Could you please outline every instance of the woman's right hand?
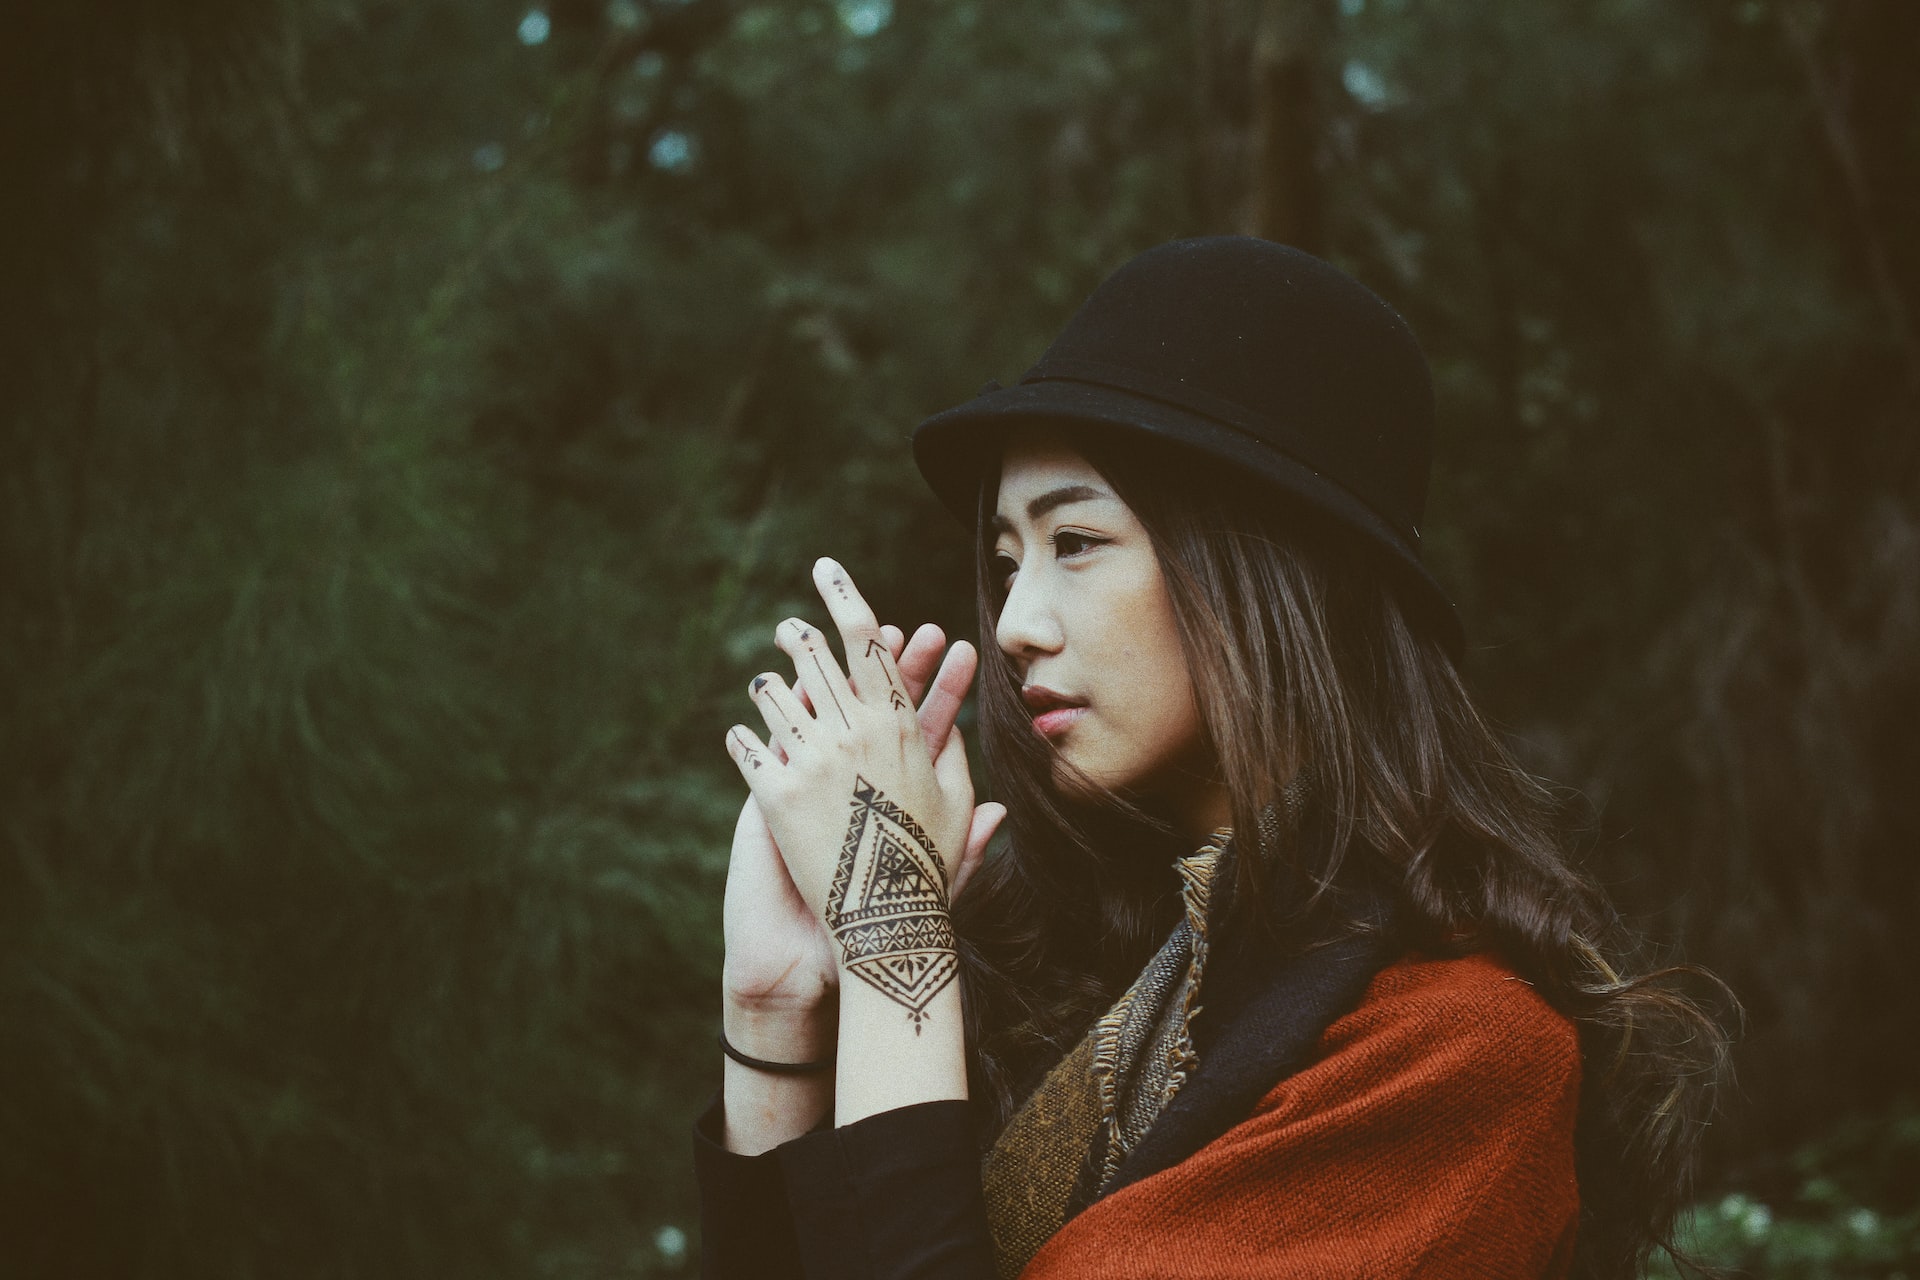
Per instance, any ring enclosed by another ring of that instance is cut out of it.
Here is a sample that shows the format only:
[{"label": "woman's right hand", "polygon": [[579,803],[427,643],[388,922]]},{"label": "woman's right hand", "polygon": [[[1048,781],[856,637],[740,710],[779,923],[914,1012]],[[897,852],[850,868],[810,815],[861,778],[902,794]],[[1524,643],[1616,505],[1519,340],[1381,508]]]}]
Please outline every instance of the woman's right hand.
[{"label": "woman's right hand", "polygon": [[[736,824],[723,905],[725,956],[722,991],[729,1010],[759,1023],[770,1020],[793,1027],[812,1023],[830,1046],[830,1018],[837,991],[837,969],[826,925],[808,907],[793,882],[757,803],[749,796]],[[948,648],[938,626],[922,625],[908,644],[899,628],[888,625],[881,630],[917,708],[918,721],[931,751],[962,748],[953,725],[977,667],[977,653],[964,640]],[[956,898],[980,860],[1006,809],[991,801],[976,807],[951,890]]]}]

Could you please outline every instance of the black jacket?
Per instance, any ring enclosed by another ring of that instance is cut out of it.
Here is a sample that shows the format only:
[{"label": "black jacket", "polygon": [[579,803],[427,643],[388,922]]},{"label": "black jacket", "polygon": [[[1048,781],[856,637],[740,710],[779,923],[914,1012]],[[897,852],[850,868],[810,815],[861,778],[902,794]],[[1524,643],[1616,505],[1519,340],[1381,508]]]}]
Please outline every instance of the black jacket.
[{"label": "black jacket", "polygon": [[[729,1153],[721,1147],[721,1100],[718,1095],[694,1127],[695,1165],[701,1200],[702,1275],[712,1280],[907,1280],[990,1280],[996,1273],[980,1179],[980,1152],[967,1102],[931,1102],[886,1112],[841,1128],[815,1131],[756,1158]],[[1384,934],[1345,937],[1299,956],[1251,955],[1210,973],[1207,1016],[1194,1025],[1198,1068],[1122,1164],[1110,1192],[1177,1164],[1249,1115],[1263,1095],[1303,1066],[1328,1025],[1359,1002],[1368,984],[1388,958]],[[1082,1209],[1091,1198],[1084,1186],[1073,1207]]]}]

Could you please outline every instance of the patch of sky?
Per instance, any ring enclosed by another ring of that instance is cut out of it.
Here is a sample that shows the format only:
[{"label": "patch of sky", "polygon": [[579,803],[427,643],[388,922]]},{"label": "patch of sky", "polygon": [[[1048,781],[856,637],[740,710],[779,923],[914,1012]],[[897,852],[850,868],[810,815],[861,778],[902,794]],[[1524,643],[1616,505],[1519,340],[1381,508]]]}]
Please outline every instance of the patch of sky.
[{"label": "patch of sky", "polygon": [[538,9],[531,9],[523,17],[517,27],[516,36],[523,45],[531,47],[543,44],[551,35],[551,19],[545,11]]},{"label": "patch of sky", "polygon": [[1366,0],[1339,0],[1339,9],[1343,16],[1350,17],[1356,17],[1365,11]]},{"label": "patch of sky", "polygon": [[1344,87],[1353,98],[1365,106],[1372,108],[1384,107],[1390,101],[1391,95],[1384,79],[1372,68],[1357,60],[1349,60],[1343,65],[1341,74]]},{"label": "patch of sky", "polygon": [[609,0],[605,8],[606,19],[609,25],[617,30],[628,31],[637,30],[643,22],[644,14],[637,0]]},{"label": "patch of sky", "polygon": [[471,164],[476,171],[485,174],[492,174],[503,168],[506,160],[504,148],[496,142],[488,142],[476,148],[471,155]]},{"label": "patch of sky", "polygon": [[695,158],[695,146],[693,138],[683,131],[670,129],[662,131],[655,136],[649,148],[648,159],[655,168],[669,172],[681,172],[691,167]]},{"label": "patch of sky", "polygon": [[893,0],[838,0],[836,7],[842,24],[854,37],[867,38],[876,34],[891,22],[893,15]]},{"label": "patch of sky", "polygon": [[671,1266],[677,1267],[685,1261],[688,1253],[688,1240],[685,1232],[676,1226],[668,1225],[658,1229],[654,1236],[654,1246],[662,1261]]},{"label": "patch of sky", "polygon": [[631,69],[633,75],[642,79],[651,79],[657,77],[665,69],[665,56],[656,50],[647,50],[634,59]]}]

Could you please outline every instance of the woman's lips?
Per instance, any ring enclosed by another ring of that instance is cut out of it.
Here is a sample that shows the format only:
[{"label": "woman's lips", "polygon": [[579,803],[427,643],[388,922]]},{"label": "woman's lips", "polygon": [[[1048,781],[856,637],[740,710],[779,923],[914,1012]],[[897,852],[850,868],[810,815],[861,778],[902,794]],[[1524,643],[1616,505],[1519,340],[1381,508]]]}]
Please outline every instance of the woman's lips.
[{"label": "woman's lips", "polygon": [[1083,716],[1088,712],[1089,708],[1085,706],[1064,706],[1036,715],[1033,720],[1034,729],[1044,737],[1053,738],[1064,733]]}]

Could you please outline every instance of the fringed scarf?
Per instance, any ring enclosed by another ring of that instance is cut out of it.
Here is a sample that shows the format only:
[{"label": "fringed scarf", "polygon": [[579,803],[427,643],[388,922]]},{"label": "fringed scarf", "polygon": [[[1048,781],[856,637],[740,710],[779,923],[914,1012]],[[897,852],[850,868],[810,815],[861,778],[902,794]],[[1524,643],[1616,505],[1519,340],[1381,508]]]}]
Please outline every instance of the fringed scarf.
[{"label": "fringed scarf", "polygon": [[[1211,946],[1224,917],[1233,857],[1231,832],[1224,828],[1193,854],[1178,860],[1184,914],[1136,979],[1071,1052],[1050,1071],[1006,1125],[983,1162],[983,1185],[1001,1278],[1012,1280],[1069,1218],[1123,1181],[1122,1168],[1200,1066],[1194,1038]],[[1302,777],[1283,795],[1286,827],[1296,829],[1306,784]],[[1261,828],[1268,848],[1280,837],[1281,817],[1270,807]]]}]

